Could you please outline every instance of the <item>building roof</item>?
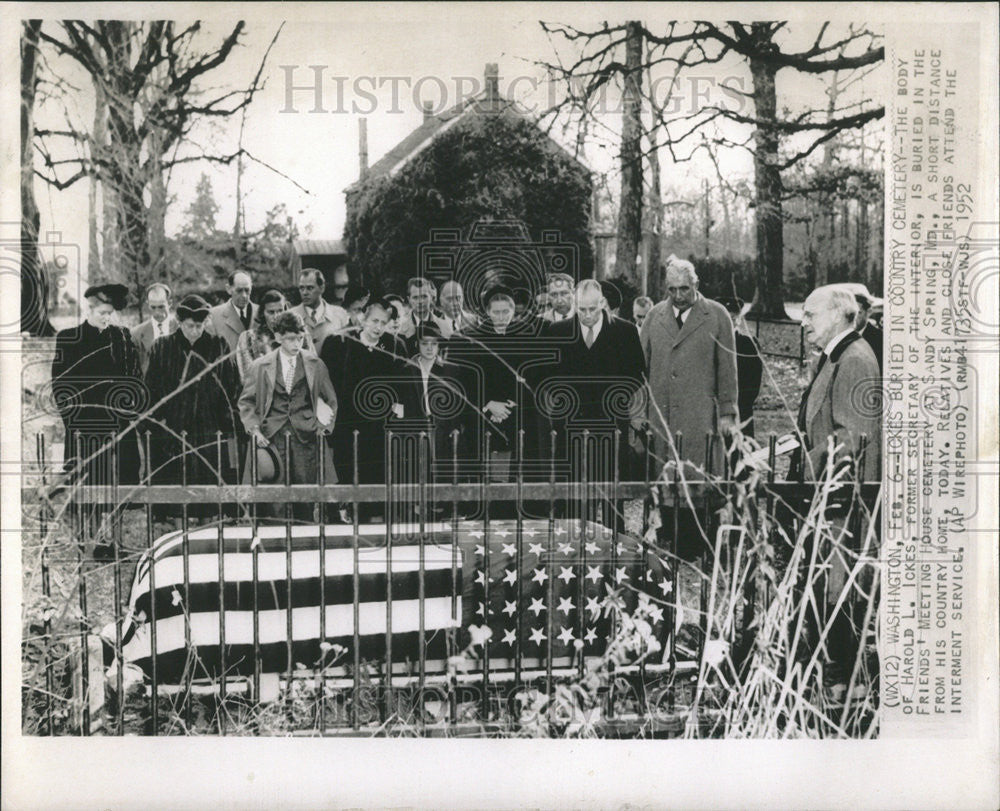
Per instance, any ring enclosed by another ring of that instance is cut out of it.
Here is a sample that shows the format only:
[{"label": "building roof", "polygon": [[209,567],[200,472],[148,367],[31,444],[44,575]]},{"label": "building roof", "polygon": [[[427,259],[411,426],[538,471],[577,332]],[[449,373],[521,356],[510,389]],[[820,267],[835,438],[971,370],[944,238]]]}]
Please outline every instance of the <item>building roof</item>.
[{"label": "building roof", "polygon": [[[516,102],[491,93],[488,87],[478,94],[464,100],[450,109],[437,114],[427,114],[421,124],[367,170],[363,179],[394,175],[416,156],[431,144],[434,139],[469,116],[478,114],[495,115],[510,115],[535,121],[533,117]],[[552,144],[586,169],[583,162],[550,137]],[[357,181],[348,187],[347,191],[352,190],[361,181]]]},{"label": "building roof", "polygon": [[299,256],[310,255],[339,255],[346,256],[347,252],[341,240],[319,239],[303,239],[301,240],[294,240],[292,244],[295,254]]}]

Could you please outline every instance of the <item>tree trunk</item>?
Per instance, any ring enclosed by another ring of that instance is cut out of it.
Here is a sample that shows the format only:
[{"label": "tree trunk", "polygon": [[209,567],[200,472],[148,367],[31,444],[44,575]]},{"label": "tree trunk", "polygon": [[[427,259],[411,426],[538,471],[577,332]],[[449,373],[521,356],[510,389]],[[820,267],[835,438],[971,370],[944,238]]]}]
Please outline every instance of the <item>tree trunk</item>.
[{"label": "tree trunk", "polygon": [[[751,314],[775,318],[788,318],[784,306],[783,275],[783,230],[782,183],[778,161],[778,134],[776,129],[767,123],[776,121],[775,65],[751,57],[750,66],[754,87],[753,94],[758,125],[754,135],[755,147],[754,157],[756,200],[756,289]],[[754,23],[754,29],[763,24]]]},{"label": "tree trunk", "polygon": [[[650,176],[649,210],[650,239],[647,263],[645,267],[644,278],[646,283],[641,292],[659,302],[664,295],[664,280],[661,268],[661,241],[663,232],[664,210],[662,198],[658,145],[655,141],[650,144],[649,162]],[[657,129],[654,126],[653,138]]]},{"label": "tree trunk", "polygon": [[34,337],[52,335],[54,331],[48,317],[48,283],[38,248],[40,217],[34,193],[34,113],[38,35],[42,24],[42,20],[26,20],[22,26],[21,51],[21,114],[20,118],[21,158],[20,188],[21,196],[20,256],[21,285],[21,330]]},{"label": "tree trunk", "polygon": [[[89,176],[88,201],[89,210],[88,227],[89,232],[88,247],[88,279],[94,280],[100,277],[102,268],[98,223],[98,189],[100,170],[96,168]],[[95,108],[93,130],[90,146],[92,158],[99,166],[106,149],[106,124],[107,106],[105,96],[100,83],[94,82]]]},{"label": "tree trunk", "polygon": [[621,189],[617,229],[615,276],[625,279],[638,287],[641,283],[636,270],[636,260],[640,245],[642,226],[642,197],[643,193],[641,143],[642,128],[641,119],[641,70],[643,41],[640,23],[630,21],[627,25],[626,63],[627,74],[624,81],[621,157]]}]

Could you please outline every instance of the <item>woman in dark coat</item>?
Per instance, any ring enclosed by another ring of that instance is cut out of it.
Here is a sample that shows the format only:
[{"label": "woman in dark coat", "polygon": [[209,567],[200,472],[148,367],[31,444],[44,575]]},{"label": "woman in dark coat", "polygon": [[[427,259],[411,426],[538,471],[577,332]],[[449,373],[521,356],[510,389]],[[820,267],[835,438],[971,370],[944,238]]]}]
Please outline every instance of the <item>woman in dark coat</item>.
[{"label": "woman in dark coat", "polygon": [[[89,310],[86,320],[78,326],[59,331],[56,336],[55,353],[51,371],[53,397],[65,427],[65,450],[66,470],[73,481],[82,480],[89,485],[111,485],[114,477],[111,465],[111,444],[115,442],[118,484],[133,484],[139,481],[140,458],[138,440],[134,430],[128,430],[136,416],[148,403],[143,384],[139,354],[128,330],[111,323],[112,314],[124,307],[128,291],[123,285],[111,284],[88,288],[85,294]],[[77,455],[78,437],[82,458]]]},{"label": "woman in dark coat", "polygon": [[[177,306],[178,330],[156,341],[151,350],[146,379],[153,407],[149,419],[153,482],[179,484],[186,479],[187,484],[216,484],[221,473],[224,481],[234,481],[235,451],[234,443],[236,403],[240,387],[237,370],[226,341],[205,331],[205,322],[209,314],[209,304],[198,295],[190,295]],[[216,433],[222,433],[221,469]],[[179,435],[187,431],[185,441]]]},{"label": "woman in dark coat", "polygon": [[359,483],[382,483],[385,479],[385,443],[386,421],[400,400],[397,390],[404,353],[402,341],[385,331],[390,317],[385,302],[373,301],[364,310],[362,328],[357,332],[331,336],[323,343],[320,356],[325,364],[337,395],[339,406],[338,418],[332,436],[335,463],[340,482],[353,482],[354,430],[358,431],[358,469]]}]

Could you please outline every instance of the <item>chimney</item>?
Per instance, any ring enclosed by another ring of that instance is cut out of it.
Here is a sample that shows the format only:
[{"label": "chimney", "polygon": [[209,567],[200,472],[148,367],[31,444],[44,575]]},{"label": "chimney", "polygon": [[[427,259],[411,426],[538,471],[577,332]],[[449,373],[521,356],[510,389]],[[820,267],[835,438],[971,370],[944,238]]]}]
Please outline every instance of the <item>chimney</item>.
[{"label": "chimney", "polygon": [[426,100],[422,102],[423,118],[424,123],[434,116],[434,103],[431,101],[426,101]]},{"label": "chimney", "polygon": [[486,99],[489,101],[495,101],[499,98],[498,79],[498,63],[487,63],[485,67],[484,76],[485,81]]},{"label": "chimney", "polygon": [[359,179],[364,179],[368,172],[368,155],[367,132],[367,120],[364,116],[359,119]]}]

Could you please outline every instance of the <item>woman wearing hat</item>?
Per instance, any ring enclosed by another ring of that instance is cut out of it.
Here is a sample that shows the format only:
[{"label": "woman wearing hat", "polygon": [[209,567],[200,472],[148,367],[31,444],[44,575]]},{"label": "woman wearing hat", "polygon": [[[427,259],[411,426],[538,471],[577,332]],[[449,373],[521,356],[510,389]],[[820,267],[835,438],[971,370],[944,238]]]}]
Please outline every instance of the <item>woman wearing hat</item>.
[{"label": "woman wearing hat", "polygon": [[[205,330],[210,305],[199,295],[188,295],[176,308],[179,329],[155,342],[151,350],[146,376],[152,407],[147,424],[151,432],[152,480],[159,483],[215,484],[221,474],[224,481],[233,481],[235,466],[235,397],[239,389],[238,374],[226,340]],[[218,431],[222,436],[221,446],[217,443]]]},{"label": "woman wearing hat", "polygon": [[[289,309],[287,300],[281,292],[273,288],[262,295],[256,318],[249,329],[240,334],[236,349],[236,359],[241,381],[245,377],[248,369],[254,360],[279,347],[273,332],[273,326],[279,315]],[[311,334],[307,330],[303,344],[303,350],[316,353]]]},{"label": "woman wearing hat", "polygon": [[[88,308],[86,318],[80,325],[57,332],[51,374],[53,399],[64,424],[66,472],[71,479],[89,485],[112,485],[116,477],[119,484],[133,484],[139,481],[140,458],[137,434],[131,427],[136,416],[148,403],[142,378],[139,352],[128,330],[111,323],[114,313],[124,308],[128,289],[120,283],[88,287],[84,295]],[[96,505],[87,511],[88,523],[80,526],[79,531],[90,538],[96,533],[104,510]],[[112,446],[117,459],[117,472],[112,467]]]}]

